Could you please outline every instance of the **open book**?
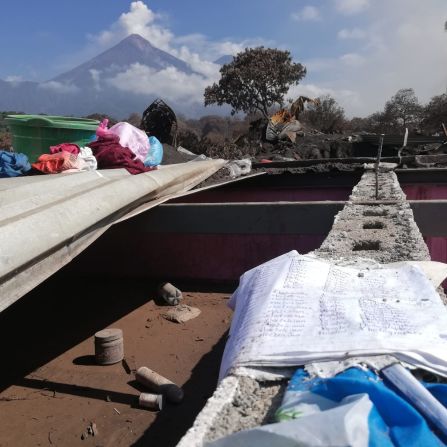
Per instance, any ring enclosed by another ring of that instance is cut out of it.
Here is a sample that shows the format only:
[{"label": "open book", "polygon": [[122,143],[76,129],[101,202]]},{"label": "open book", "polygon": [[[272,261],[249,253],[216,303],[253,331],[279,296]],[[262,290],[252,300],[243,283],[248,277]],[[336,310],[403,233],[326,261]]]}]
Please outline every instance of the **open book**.
[{"label": "open book", "polygon": [[391,264],[377,268],[359,269],[334,265],[328,262],[292,251],[246,272],[241,278],[240,283],[229,304],[235,311],[221,366],[220,378],[224,377],[234,368],[242,366],[258,366],[279,367],[300,365],[320,361],[336,360],[354,356],[389,354],[414,365],[447,376],[447,311],[431,281],[419,266],[412,264]]}]

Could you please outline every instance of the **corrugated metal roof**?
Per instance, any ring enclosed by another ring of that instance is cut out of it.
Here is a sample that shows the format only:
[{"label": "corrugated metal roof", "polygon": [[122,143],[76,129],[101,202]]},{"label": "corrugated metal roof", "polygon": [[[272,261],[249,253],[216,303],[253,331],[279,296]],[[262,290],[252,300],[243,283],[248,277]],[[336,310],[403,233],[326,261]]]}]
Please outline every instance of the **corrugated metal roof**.
[{"label": "corrugated metal roof", "polygon": [[226,163],[222,159],[166,166],[154,171],[133,176],[122,170],[110,170],[4,179],[0,180],[0,312],[71,260],[118,220],[134,209],[146,203],[149,208],[169,199],[183,194],[213,174]]}]

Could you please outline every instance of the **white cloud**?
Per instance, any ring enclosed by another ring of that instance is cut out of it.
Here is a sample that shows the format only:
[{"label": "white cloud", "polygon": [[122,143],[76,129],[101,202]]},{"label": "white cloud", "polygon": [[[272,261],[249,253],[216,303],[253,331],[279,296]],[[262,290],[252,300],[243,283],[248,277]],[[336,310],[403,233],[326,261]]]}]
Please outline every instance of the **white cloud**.
[{"label": "white cloud", "polygon": [[227,39],[216,41],[212,41],[202,34],[197,33],[181,36],[176,36],[167,28],[160,23],[161,16],[154,13],[142,0],[131,2],[129,11],[120,15],[118,20],[107,29],[89,37],[91,42],[97,47],[96,52],[98,51],[98,47],[102,49],[115,44],[130,34],[139,34],[153,45],[184,61],[195,71],[207,77],[215,77],[220,67],[211,62],[224,55],[234,55],[247,47],[265,44],[262,39],[253,39],[236,42]]},{"label": "white cloud", "polygon": [[109,28],[89,37],[91,44],[95,47],[96,51],[107,48],[131,34],[139,34],[153,45],[186,62],[195,73],[189,74],[181,72],[173,67],[168,67],[158,72],[150,67],[140,64],[134,64],[124,71],[112,77],[104,71],[90,70],[90,74],[98,90],[102,87],[100,83],[107,83],[129,93],[161,96],[171,101],[182,101],[188,103],[203,103],[203,94],[205,87],[218,80],[220,66],[211,62],[224,55],[234,55],[246,48],[266,44],[263,39],[252,39],[236,42],[229,39],[225,39],[214,41],[199,33],[195,33],[181,36],[176,36],[166,27],[162,25],[162,17],[154,12],[143,1],[139,0],[131,2],[129,11],[122,14]]},{"label": "white cloud", "polygon": [[[319,83],[334,92],[335,97],[343,91],[353,91],[353,96],[345,95],[343,102],[349,115],[363,116],[383,109],[385,102],[401,88],[413,87],[421,102],[427,102],[432,96],[445,92],[447,84],[447,35],[444,29],[444,23],[447,16],[447,3],[443,0],[426,0],[422,3],[418,0],[375,0],[374,7],[369,9],[367,20],[362,28],[367,37],[349,42],[350,51],[333,58],[316,60],[317,72]],[[311,64],[307,64],[310,77],[313,73]]]},{"label": "white cloud", "polygon": [[112,79],[109,79],[107,82],[120,90],[136,94],[153,95],[159,96],[165,98],[170,101],[182,101],[188,103],[203,102],[203,92],[205,88],[209,83],[208,79],[196,74],[189,75],[183,72],[179,71],[174,67],[168,67],[160,71],[156,71],[150,67],[136,63],[124,72],[120,73]]},{"label": "white cloud", "polygon": [[345,15],[353,15],[359,13],[363,11],[369,7],[369,0],[335,0],[335,5],[337,10],[341,13]]},{"label": "white cloud", "polygon": [[344,28],[345,29],[341,29],[337,34],[337,37],[342,40],[358,40],[365,39],[368,35],[365,31],[359,28],[348,29]]},{"label": "white cloud", "polygon": [[202,59],[198,54],[191,51],[186,46],[182,46],[179,50],[173,50],[173,54],[180,59],[186,61],[192,70],[205,76],[215,78],[219,72],[220,66],[211,62]]},{"label": "white cloud", "polygon": [[298,21],[317,21],[321,20],[321,17],[320,12],[318,8],[313,6],[307,5],[300,11],[292,14],[291,16],[293,20]]},{"label": "white cloud", "polygon": [[99,91],[101,90],[101,86],[100,82],[101,78],[101,71],[96,69],[90,69],[89,72],[93,81],[94,85],[94,88]]},{"label": "white cloud", "polygon": [[24,80],[22,76],[18,75],[10,75],[5,77],[5,81],[13,83],[19,83],[23,81]]},{"label": "white cloud", "polygon": [[131,2],[129,12],[121,14],[118,20],[110,26],[110,28],[102,31],[96,35],[89,36],[91,41],[103,47],[107,47],[116,43],[125,37],[132,34],[138,34],[145,38],[153,45],[161,49],[166,51],[170,49],[170,44],[174,36],[168,29],[155,22],[159,18],[143,1],[139,0]]},{"label": "white cloud", "polygon": [[360,104],[360,99],[357,92],[349,89],[344,89],[336,90],[332,88],[318,85],[311,83],[303,83],[292,87],[288,91],[287,97],[293,99],[293,100],[302,95],[312,98],[316,98],[328,95],[334,97],[341,106],[346,107],[352,104]]},{"label": "white cloud", "polygon": [[161,16],[154,13],[142,0],[131,2],[129,12],[123,13],[116,22],[112,24],[109,28],[89,37],[90,41],[96,46],[102,49],[109,47],[131,34],[139,34],[154,46],[182,59],[187,63],[192,63],[197,68],[201,62],[205,67],[198,71],[208,73],[213,67],[206,67],[207,61],[212,61],[224,55],[234,55],[246,48],[266,44],[264,39],[249,39],[237,42],[227,39],[212,41],[202,34],[196,33],[180,36],[176,36],[166,27],[159,23]]},{"label": "white cloud", "polygon": [[365,58],[362,56],[356,53],[347,53],[341,56],[340,55],[340,60],[346,65],[350,67],[357,67],[362,66],[365,62]]},{"label": "white cloud", "polygon": [[79,87],[76,86],[71,84],[58,82],[59,81],[50,81],[39,84],[39,88],[40,88],[57,93],[68,94],[72,94],[76,93],[80,91]]}]

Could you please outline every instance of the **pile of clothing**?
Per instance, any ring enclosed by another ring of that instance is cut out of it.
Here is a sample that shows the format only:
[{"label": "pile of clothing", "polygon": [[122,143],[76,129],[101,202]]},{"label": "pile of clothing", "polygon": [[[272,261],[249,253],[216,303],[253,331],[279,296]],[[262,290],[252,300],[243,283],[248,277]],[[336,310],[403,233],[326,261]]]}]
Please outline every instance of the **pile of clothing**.
[{"label": "pile of clothing", "polygon": [[49,152],[39,156],[36,162],[30,164],[26,155],[12,152],[0,151],[0,177],[9,177],[22,175],[30,172],[32,168],[40,173],[49,174],[91,171],[98,169],[113,169],[124,168],[133,175],[154,170],[161,163],[163,155],[163,148],[160,142],[154,137],[148,137],[145,132],[126,122],[117,123],[109,129],[107,120],[103,120],[97,129],[96,134],[88,146],[81,147],[73,143],[65,143],[50,147]]},{"label": "pile of clothing", "polygon": [[151,147],[150,141],[145,132],[125,122],[117,123],[109,129],[107,118],[101,122],[96,132],[96,140],[91,142],[88,147],[80,148],[74,144],[64,144],[50,148],[51,153],[41,155],[36,163],[32,163],[33,168],[45,173],[84,171],[99,169],[111,169],[124,168],[131,174],[138,174],[155,169],[162,159],[162,152],[154,140],[154,146],[158,151],[155,157]]},{"label": "pile of clothing", "polygon": [[87,147],[79,147],[78,145],[71,143],[66,143],[55,146],[50,146],[50,154],[42,154],[35,163],[31,164],[33,168],[43,173],[52,174],[63,172],[76,172],[89,171],[97,169],[97,161],[92,152],[91,148]]}]

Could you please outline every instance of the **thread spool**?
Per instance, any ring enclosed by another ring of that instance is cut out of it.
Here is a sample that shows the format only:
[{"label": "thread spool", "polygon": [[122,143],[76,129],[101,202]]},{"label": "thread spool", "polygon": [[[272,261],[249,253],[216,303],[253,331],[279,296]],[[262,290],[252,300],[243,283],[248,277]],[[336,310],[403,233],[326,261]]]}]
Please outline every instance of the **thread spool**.
[{"label": "thread spool", "polygon": [[181,402],[184,396],[183,390],[171,381],[152,370],[146,367],[140,367],[137,371],[135,375],[136,380],[143,385],[152,390],[156,392],[164,395],[170,402],[177,403]]},{"label": "thread spool", "polygon": [[142,407],[155,410],[162,410],[163,399],[162,395],[153,394],[149,393],[141,393],[139,397],[139,405]]},{"label": "thread spool", "polygon": [[95,334],[95,359],[97,364],[102,365],[108,365],[120,362],[124,357],[123,337],[123,333],[121,329],[109,328],[100,331]]}]

